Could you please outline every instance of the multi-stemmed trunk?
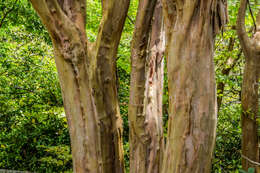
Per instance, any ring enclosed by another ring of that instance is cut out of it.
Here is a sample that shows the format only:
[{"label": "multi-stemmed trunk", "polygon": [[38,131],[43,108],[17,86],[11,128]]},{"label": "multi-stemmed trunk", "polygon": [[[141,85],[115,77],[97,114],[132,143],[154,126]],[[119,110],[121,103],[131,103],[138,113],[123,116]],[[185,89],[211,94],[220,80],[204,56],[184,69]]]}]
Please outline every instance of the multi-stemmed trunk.
[{"label": "multi-stemmed trunk", "polygon": [[[221,0],[193,0],[179,1],[163,0],[166,31],[169,84],[169,96],[170,100],[168,134],[166,152],[162,155],[164,148],[162,124],[163,52],[163,38],[160,3],[155,0],[140,0],[131,49],[132,70],[131,75],[131,88],[129,109],[130,131],[130,173],[145,172],[160,172],[164,173],[173,172],[209,172],[213,148],[215,140],[216,116],[216,92],[214,76],[213,51],[214,36],[219,29],[226,21],[225,6]],[[96,42],[92,43],[88,42],[85,31],[85,24],[86,4],[85,0],[74,1],[70,0],[30,0],[49,32],[52,39],[62,92],[66,114],[68,120],[71,140],[73,163],[74,172],[109,173],[117,173],[124,172],[122,141],[122,130],[117,97],[115,69],[116,63],[116,53],[130,0],[102,0],[102,11],[103,15]]]},{"label": "multi-stemmed trunk", "polygon": [[225,4],[219,0],[195,0],[177,1],[163,0],[164,13],[166,25],[167,55],[168,80],[169,94],[169,119],[167,141],[162,168],[162,173],[197,173],[210,172],[212,155],[215,142],[216,118],[217,114],[216,89],[213,59],[214,36],[226,21]]},{"label": "multi-stemmed trunk", "polygon": [[[242,104],[242,113],[241,117],[242,131],[242,168],[246,171],[249,167],[260,168],[255,164],[259,162],[259,155],[258,128],[257,117],[259,117],[258,91],[258,86],[260,71],[260,10],[257,17],[257,23],[256,32],[253,38],[249,38],[246,32],[245,25],[245,16],[247,4],[247,0],[241,0],[240,5],[237,22],[237,32],[243,52],[245,56],[245,64],[243,76],[242,91],[242,96],[241,100]],[[258,169],[257,172],[260,172]]]},{"label": "multi-stemmed trunk", "polygon": [[139,5],[131,48],[131,65],[132,69],[131,74],[130,100],[129,109],[130,135],[130,173],[157,173],[161,172],[162,157],[164,146],[162,120],[162,105],[163,83],[164,67],[163,63],[164,41],[164,35],[162,25],[162,7],[160,1],[152,0],[140,0]]},{"label": "multi-stemmed trunk", "polygon": [[103,15],[96,42],[92,43],[88,42],[86,35],[86,0],[80,0],[76,1],[68,0],[30,0],[33,6],[41,18],[49,33],[53,42],[56,64],[59,76],[66,115],[68,122],[71,141],[73,164],[74,172],[81,173],[91,172],[92,173],[120,173],[124,172],[122,140],[122,126],[117,97],[115,69],[116,65],[116,57],[117,49],[127,13],[129,4],[129,0],[102,0],[103,7],[102,14]]}]

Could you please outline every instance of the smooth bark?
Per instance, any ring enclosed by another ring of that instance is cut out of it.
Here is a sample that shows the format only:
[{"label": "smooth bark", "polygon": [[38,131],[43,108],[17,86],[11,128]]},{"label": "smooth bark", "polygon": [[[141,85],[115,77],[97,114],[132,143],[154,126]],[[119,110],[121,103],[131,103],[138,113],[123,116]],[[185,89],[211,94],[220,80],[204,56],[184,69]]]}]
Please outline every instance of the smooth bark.
[{"label": "smooth bark", "polygon": [[162,120],[162,105],[163,83],[163,71],[164,67],[163,63],[164,41],[162,23],[162,9],[160,1],[152,0],[140,0],[131,48],[131,68],[132,66],[131,77],[130,99],[129,108],[130,132],[130,173],[157,173],[161,172],[161,165],[164,146]]},{"label": "smooth bark", "polygon": [[69,127],[71,142],[74,172],[81,173],[91,172],[92,173],[119,173],[124,172],[122,138],[122,124],[119,112],[117,96],[115,70],[116,53],[129,5],[129,0],[103,0],[103,15],[96,42],[92,44],[88,42],[86,35],[86,0],[30,0],[33,6],[41,18],[51,37],[54,47],[55,59],[61,85],[64,105]]},{"label": "smooth bark", "polygon": [[163,0],[164,13],[167,29],[166,28],[167,52],[168,83],[169,89],[169,113],[167,142],[163,162],[162,172],[165,173],[199,173],[210,172],[212,155],[215,141],[217,110],[216,88],[213,59],[214,36],[226,22],[227,17],[225,8],[226,4],[219,0],[188,0],[184,1],[174,0]]},{"label": "smooth bark", "polygon": [[242,125],[242,167],[245,171],[250,167],[256,168],[257,172],[260,172],[259,167],[250,161],[259,162],[259,145],[257,129],[258,129],[257,117],[259,116],[258,89],[259,76],[260,70],[260,10],[257,19],[257,25],[256,32],[253,38],[249,38],[246,32],[245,25],[245,16],[247,5],[247,0],[241,0],[240,5],[237,22],[237,32],[243,52],[245,56],[245,64],[243,76],[242,91],[242,99],[241,97],[242,107],[241,123]]}]

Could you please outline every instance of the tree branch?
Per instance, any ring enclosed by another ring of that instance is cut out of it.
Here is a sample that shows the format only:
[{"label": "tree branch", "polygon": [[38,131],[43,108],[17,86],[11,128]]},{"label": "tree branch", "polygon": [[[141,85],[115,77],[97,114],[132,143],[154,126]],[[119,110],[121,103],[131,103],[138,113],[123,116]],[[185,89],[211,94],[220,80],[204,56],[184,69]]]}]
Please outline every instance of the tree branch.
[{"label": "tree branch", "polygon": [[260,166],[260,163],[258,162],[256,162],[250,159],[242,154],[241,153],[242,158],[246,159],[248,161],[253,164],[257,166]]},{"label": "tree branch", "polygon": [[68,31],[76,28],[72,27],[75,26],[80,29],[82,33],[85,33],[85,15],[82,11],[78,10],[77,6],[81,6],[80,7],[79,9],[84,9],[84,13],[85,13],[85,4],[82,0],[78,1],[62,0],[47,0],[49,1],[41,0],[30,0],[34,8],[35,9],[45,25],[50,32],[51,33],[59,29]]},{"label": "tree branch", "polygon": [[134,25],[134,22],[130,17],[128,14],[127,17],[132,25],[133,23]]},{"label": "tree branch", "polygon": [[[121,33],[123,29],[124,23],[126,18],[130,0],[102,0],[102,16],[101,23],[99,27],[99,32],[97,36],[97,38],[94,45],[95,45],[94,49],[96,50],[95,56],[98,56],[100,48],[102,47],[107,49],[107,51],[112,51],[110,52],[116,53],[117,48],[121,37]],[[113,60],[114,61],[116,61],[116,56],[115,56]]]},{"label": "tree branch", "polygon": [[63,11],[72,22],[76,24],[77,27],[81,29],[82,32],[85,31],[86,21],[86,0],[58,0],[58,2],[60,6]]},{"label": "tree branch", "polygon": [[[63,57],[65,60],[72,61],[73,58],[75,62],[79,63],[78,58],[82,57],[73,53],[81,53],[85,54],[86,39],[85,26],[81,26],[78,22],[80,20],[74,20],[73,16],[77,15],[77,13],[71,15],[67,13],[69,12],[64,11],[60,5],[62,5],[62,1],[52,0],[30,0],[33,6],[41,18],[43,22],[50,34],[52,38],[53,42],[55,42],[56,48],[63,52]],[[69,10],[73,10],[73,3],[68,0],[67,5]],[[84,50],[82,51],[71,51],[76,50]]]},{"label": "tree branch", "polygon": [[[248,54],[250,52],[251,48],[251,41],[247,34],[245,26],[245,17],[247,5],[247,0],[240,0],[240,6],[237,19],[237,28],[236,26],[238,36],[241,43],[242,48],[244,51],[244,53]],[[247,54],[246,57],[248,57]]]},{"label": "tree branch", "polygon": [[254,27],[254,31],[256,31],[256,24],[252,10],[250,4],[249,0],[247,0],[248,5],[251,17],[253,21]]}]

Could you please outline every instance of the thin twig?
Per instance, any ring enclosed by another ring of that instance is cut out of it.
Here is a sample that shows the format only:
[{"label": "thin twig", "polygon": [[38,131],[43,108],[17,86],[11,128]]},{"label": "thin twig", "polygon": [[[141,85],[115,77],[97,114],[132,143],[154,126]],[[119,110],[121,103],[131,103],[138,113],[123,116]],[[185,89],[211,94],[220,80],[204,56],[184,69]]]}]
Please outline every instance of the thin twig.
[{"label": "thin twig", "polygon": [[258,162],[256,162],[250,159],[242,154],[241,155],[243,156],[241,157],[245,159],[252,164],[259,166],[260,166],[260,163]]},{"label": "thin twig", "polygon": [[134,22],[127,14],[127,17],[132,24],[134,24]]},{"label": "thin twig", "polygon": [[249,0],[247,0],[248,5],[251,17],[253,21],[254,27],[254,31],[256,31],[256,24],[252,10],[250,4]]}]

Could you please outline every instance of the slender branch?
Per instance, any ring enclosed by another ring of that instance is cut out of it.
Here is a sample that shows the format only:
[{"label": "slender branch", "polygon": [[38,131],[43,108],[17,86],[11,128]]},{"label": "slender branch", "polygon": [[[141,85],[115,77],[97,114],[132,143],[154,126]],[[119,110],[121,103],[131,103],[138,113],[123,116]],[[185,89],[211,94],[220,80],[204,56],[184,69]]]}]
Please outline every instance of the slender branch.
[{"label": "slender branch", "polygon": [[260,163],[258,162],[256,162],[250,159],[242,154],[242,158],[246,159],[246,160],[252,164],[259,166],[260,166]]},{"label": "slender branch", "polygon": [[132,25],[133,23],[134,25],[134,22],[130,17],[128,14],[127,17]]},{"label": "slender branch", "polygon": [[[237,19],[237,28],[236,26],[238,36],[241,43],[242,48],[244,49],[244,53],[248,54],[250,52],[251,46],[251,41],[247,34],[245,26],[245,19],[247,4],[247,0],[240,0],[240,6]],[[247,55],[246,57],[248,57]]]},{"label": "slender branch", "polygon": [[3,16],[3,17],[0,22],[0,28],[1,28],[3,24],[5,19],[10,12],[14,10],[15,6],[15,4],[19,1],[17,0],[16,0],[13,5],[12,8],[9,9]]},{"label": "slender branch", "polygon": [[249,0],[247,0],[248,5],[251,17],[253,21],[254,27],[254,31],[256,31],[256,24],[252,10],[250,4]]},{"label": "slender branch", "polygon": [[223,40],[223,37],[221,37],[221,40],[220,38],[216,44],[215,43],[214,51],[216,51],[220,44]]}]

